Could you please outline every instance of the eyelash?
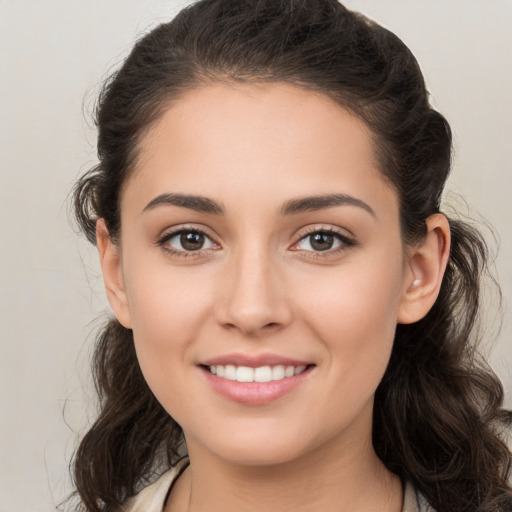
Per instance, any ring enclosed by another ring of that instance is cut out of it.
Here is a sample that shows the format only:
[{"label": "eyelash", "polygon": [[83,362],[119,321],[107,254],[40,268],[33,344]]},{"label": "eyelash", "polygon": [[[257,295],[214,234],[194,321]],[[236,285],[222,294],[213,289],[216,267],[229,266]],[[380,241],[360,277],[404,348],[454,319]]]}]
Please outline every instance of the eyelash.
[{"label": "eyelash", "polygon": [[[334,249],[328,249],[324,251],[302,250],[308,257],[317,258],[323,258],[328,257],[348,249],[357,245],[356,241],[350,237],[330,227],[323,227],[319,228],[310,228],[300,236],[299,240],[292,245],[295,246],[315,234],[325,234],[333,236],[340,242],[340,246]],[[156,241],[156,245],[160,247],[166,252],[176,257],[187,258],[191,257],[198,258],[202,257],[206,255],[211,255],[210,248],[193,251],[181,250],[177,250],[165,244],[172,239],[185,233],[196,233],[202,235],[212,243],[218,246],[218,244],[202,229],[190,226],[190,227],[185,226],[165,234]],[[301,251],[299,248],[294,251]]]},{"label": "eyelash", "polygon": [[[296,246],[303,241],[315,234],[324,234],[331,235],[340,242],[339,247],[322,251],[307,250],[303,251],[305,257],[317,259],[323,258],[327,258],[338,255],[340,253],[357,245],[356,241],[352,238],[331,227],[313,227],[307,229],[300,237],[298,241],[292,245]],[[300,251],[300,249],[296,249],[296,251]]]},{"label": "eyelash", "polygon": [[156,245],[162,248],[166,252],[176,257],[186,258],[193,257],[195,258],[205,256],[210,254],[210,249],[202,249],[194,251],[180,250],[175,249],[166,244],[172,239],[185,233],[196,233],[202,235],[216,245],[218,245],[205,231],[199,228],[190,226],[185,226],[165,234],[157,240]]}]

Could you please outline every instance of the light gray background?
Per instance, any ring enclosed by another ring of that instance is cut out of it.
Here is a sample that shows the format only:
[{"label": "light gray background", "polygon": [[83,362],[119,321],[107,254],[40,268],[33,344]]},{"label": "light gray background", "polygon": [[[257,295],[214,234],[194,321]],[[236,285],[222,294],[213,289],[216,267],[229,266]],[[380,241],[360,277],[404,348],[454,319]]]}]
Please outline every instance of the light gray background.
[{"label": "light gray background", "polygon": [[[67,195],[78,174],[95,163],[94,130],[87,120],[102,77],[125,56],[136,36],[158,23],[169,19],[187,1],[141,0],[0,0],[0,304],[1,326],[0,512],[51,511],[70,489],[66,463],[88,418],[94,415],[87,369],[95,320],[106,308],[95,252],[76,236],[67,220]],[[496,263],[506,301],[512,302],[512,190],[511,163],[512,103],[510,96],[512,80],[512,0],[347,0],[347,6],[361,11],[393,30],[409,45],[423,67],[435,105],[448,117],[455,134],[456,159],[449,190],[466,196],[471,210],[491,221],[501,238],[501,250]],[[512,405],[512,349],[510,341],[511,314],[509,309],[490,360],[506,385],[508,405]],[[497,330],[493,305],[488,323]]]}]

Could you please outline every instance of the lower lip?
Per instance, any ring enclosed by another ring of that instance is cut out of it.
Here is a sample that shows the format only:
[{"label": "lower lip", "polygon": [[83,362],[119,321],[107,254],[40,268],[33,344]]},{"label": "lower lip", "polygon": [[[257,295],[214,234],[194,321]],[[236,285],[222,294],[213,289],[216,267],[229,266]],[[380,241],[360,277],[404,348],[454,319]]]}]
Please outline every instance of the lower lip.
[{"label": "lower lip", "polygon": [[308,367],[301,373],[295,376],[273,381],[262,383],[250,382],[252,383],[244,383],[230,380],[214,375],[205,368],[200,367],[208,382],[216,392],[236,402],[251,405],[262,405],[267,404],[276,400],[291,392],[305,380],[310,374],[313,367]]}]

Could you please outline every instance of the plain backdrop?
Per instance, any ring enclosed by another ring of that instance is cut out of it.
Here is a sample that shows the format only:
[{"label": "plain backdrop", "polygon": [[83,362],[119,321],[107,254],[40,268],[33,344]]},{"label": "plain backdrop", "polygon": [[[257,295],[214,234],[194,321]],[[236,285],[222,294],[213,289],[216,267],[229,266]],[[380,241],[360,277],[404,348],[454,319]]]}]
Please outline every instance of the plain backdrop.
[{"label": "plain backdrop", "polygon": [[[170,17],[188,2],[168,0],[0,0],[0,304],[1,326],[0,512],[53,511],[71,489],[67,466],[78,436],[96,411],[89,384],[88,364],[95,326],[107,310],[95,251],[76,235],[68,220],[68,194],[78,175],[95,163],[94,130],[89,116],[102,78],[120,63],[137,36]],[[493,225],[502,242],[496,263],[506,303],[512,301],[512,168],[511,164],[512,102],[510,98],[512,78],[512,0],[347,0],[347,6],[359,10],[396,32],[415,53],[426,76],[433,103],[449,119],[455,135],[454,171],[448,187],[447,203],[464,206],[453,194],[465,196],[471,215],[484,217]],[[506,386],[508,405],[512,405],[512,349],[510,338],[512,314],[506,309],[501,333],[498,328],[495,303],[491,303],[488,325],[497,338],[490,360]]]}]

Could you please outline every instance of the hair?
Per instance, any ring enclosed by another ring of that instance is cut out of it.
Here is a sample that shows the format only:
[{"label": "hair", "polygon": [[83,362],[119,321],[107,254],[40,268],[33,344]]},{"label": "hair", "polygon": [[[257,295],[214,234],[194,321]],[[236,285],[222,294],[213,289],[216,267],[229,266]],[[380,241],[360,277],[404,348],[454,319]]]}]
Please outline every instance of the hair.
[{"label": "hair", "polygon": [[[120,226],[120,193],[136,163],[140,139],[168,106],[189,90],[219,82],[285,82],[326,94],[365,121],[371,130],[381,172],[399,194],[402,238],[407,243],[419,242],[426,233],[426,218],[440,211],[441,194],[451,166],[451,130],[443,116],[431,107],[422,74],[412,53],[396,35],[333,0],[202,0],[183,9],[171,22],[160,25],[139,40],[120,69],[104,83],[96,110],[99,164],[82,176],[74,190],[74,212],[84,234],[94,244],[96,220],[103,217],[114,244],[118,241]],[[449,262],[436,303],[423,319],[412,325],[398,325],[388,368],[375,394],[373,440],[375,450],[388,469],[413,484],[437,512],[512,510],[512,491],[507,483],[512,457],[503,438],[512,421],[512,413],[503,409],[503,389],[498,379],[477,353],[475,330],[481,300],[480,281],[487,269],[488,249],[480,233],[464,221],[449,218],[452,242]],[[176,461],[183,438],[181,428],[158,403],[142,376],[135,353],[132,332],[112,319],[99,335],[92,366],[100,405],[99,417],[82,439],[74,458],[74,480],[84,511],[114,511],[157,473]]]}]

